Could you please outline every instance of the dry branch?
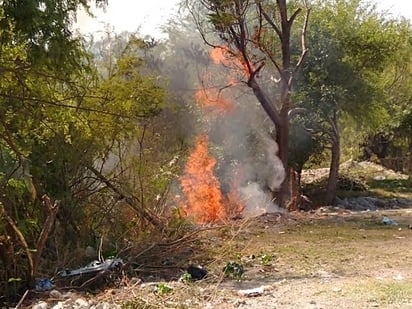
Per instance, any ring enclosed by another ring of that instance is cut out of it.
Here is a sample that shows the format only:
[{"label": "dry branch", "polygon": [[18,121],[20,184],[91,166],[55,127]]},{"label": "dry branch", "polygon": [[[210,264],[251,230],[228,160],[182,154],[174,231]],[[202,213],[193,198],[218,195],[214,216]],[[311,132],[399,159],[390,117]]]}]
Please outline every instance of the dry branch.
[{"label": "dry branch", "polygon": [[110,189],[115,193],[135,210],[137,211],[141,218],[146,220],[152,224],[153,226],[158,227],[162,226],[161,220],[153,213],[148,209],[142,205],[141,201],[136,197],[128,194],[118,187],[98,170],[92,166],[87,166],[88,169],[101,181]]}]

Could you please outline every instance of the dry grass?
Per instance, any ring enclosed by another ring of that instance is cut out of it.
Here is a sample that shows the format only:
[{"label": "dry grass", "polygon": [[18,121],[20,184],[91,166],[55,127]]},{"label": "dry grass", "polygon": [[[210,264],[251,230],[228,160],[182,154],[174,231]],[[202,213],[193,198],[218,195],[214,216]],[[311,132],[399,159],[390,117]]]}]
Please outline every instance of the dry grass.
[{"label": "dry grass", "polygon": [[[269,215],[213,230],[205,231],[194,247],[191,262],[202,265],[209,270],[210,275],[207,280],[186,284],[179,282],[166,282],[173,290],[161,296],[152,289],[147,293],[143,293],[126,303],[124,308],[233,308],[237,307],[248,308],[266,303],[262,308],[294,308],[316,304],[325,307],[366,308],[380,306],[391,308],[410,308],[412,303],[412,231],[407,226],[412,220],[412,211],[401,210],[384,213],[399,221],[400,225],[392,228],[381,224],[381,213],[373,214],[358,214],[333,216],[292,214],[284,217]],[[245,271],[241,279],[227,278],[222,272],[223,267],[230,261],[242,264]],[[264,295],[254,298],[239,297],[235,291],[267,285],[267,291]]]}]

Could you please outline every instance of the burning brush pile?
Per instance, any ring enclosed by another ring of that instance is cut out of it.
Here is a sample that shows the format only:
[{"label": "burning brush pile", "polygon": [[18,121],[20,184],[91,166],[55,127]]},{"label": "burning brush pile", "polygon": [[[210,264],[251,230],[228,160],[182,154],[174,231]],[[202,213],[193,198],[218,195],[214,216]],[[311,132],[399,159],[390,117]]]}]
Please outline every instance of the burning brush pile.
[{"label": "burning brush pile", "polygon": [[[247,97],[243,94],[234,100],[235,95],[228,89],[235,84],[244,70],[236,57],[229,57],[221,48],[214,48],[211,53],[211,58],[215,64],[224,64],[224,68],[230,67],[235,74],[228,75],[222,83],[227,85],[220,88],[216,86],[205,87],[203,83],[199,90],[195,93],[195,98],[204,116],[205,132],[197,136],[191,153],[188,158],[180,184],[183,195],[178,201],[180,213],[197,223],[202,224],[216,222],[224,222],[229,219],[258,216],[264,213],[280,211],[273,200],[273,194],[283,181],[285,174],[281,161],[277,156],[277,144],[272,138],[261,132],[268,132],[268,127],[262,127],[265,115],[257,108],[258,104],[251,104],[252,96]],[[218,160],[210,153],[211,144],[220,149],[221,155]],[[208,83],[217,83],[208,74],[205,78]],[[221,72],[212,76],[222,76]]]}]

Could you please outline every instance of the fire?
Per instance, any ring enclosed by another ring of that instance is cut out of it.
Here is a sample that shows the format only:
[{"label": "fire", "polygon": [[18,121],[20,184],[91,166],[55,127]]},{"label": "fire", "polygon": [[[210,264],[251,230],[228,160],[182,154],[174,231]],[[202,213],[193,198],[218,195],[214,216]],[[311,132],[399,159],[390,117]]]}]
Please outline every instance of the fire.
[{"label": "fire", "polygon": [[226,48],[220,47],[216,47],[211,50],[210,57],[215,64],[222,64],[225,66],[231,66],[232,64],[232,62],[230,60],[230,56],[229,52]]},{"label": "fire", "polygon": [[183,208],[187,216],[192,218],[199,223],[207,223],[220,221],[226,218],[226,212],[223,203],[223,197],[220,188],[220,182],[214,174],[214,168],[216,163],[216,159],[210,156],[208,152],[208,136],[202,135],[196,139],[196,146],[191,154],[185,167],[185,172],[181,179],[181,186],[186,198],[185,204]]},{"label": "fire", "polygon": [[[231,191],[224,195],[222,194],[219,180],[214,174],[214,168],[216,164],[216,159],[211,156],[208,151],[208,136],[202,135],[197,138],[195,147],[189,157],[184,171],[184,175],[180,178],[181,187],[185,197],[183,205],[181,207],[186,216],[191,218],[196,222],[201,224],[225,220],[229,217],[233,218],[239,216],[243,211],[245,207],[237,191],[238,184],[234,180],[229,186]],[[209,113],[205,114],[210,118],[214,115],[220,116],[225,113],[233,111],[235,106],[233,101],[223,95],[222,90],[214,87],[208,88],[203,87],[196,92],[195,97],[197,104],[205,111]],[[211,52],[210,56],[215,64],[222,64],[228,67],[236,68],[235,73],[245,74],[245,67],[239,57],[232,56],[228,50],[221,48],[214,48]],[[237,84],[239,79],[233,75],[229,75],[227,79],[229,86]],[[212,81],[212,76],[205,76],[206,82]],[[242,177],[233,177],[238,180]]]},{"label": "fire", "polygon": [[[211,50],[210,57],[215,64],[221,64],[226,67],[233,69],[233,74],[237,74],[242,73],[248,78],[250,76],[251,72],[254,68],[247,65],[245,60],[241,54],[234,54],[230,52],[227,48],[223,47],[216,47]],[[234,81],[239,79],[232,76],[234,75],[229,75],[228,80],[237,84],[239,81]]]},{"label": "fire", "polygon": [[216,111],[220,113],[230,111],[234,109],[234,105],[231,100],[220,95],[216,89],[199,89],[195,94],[195,98],[197,103],[205,110],[211,112]]}]

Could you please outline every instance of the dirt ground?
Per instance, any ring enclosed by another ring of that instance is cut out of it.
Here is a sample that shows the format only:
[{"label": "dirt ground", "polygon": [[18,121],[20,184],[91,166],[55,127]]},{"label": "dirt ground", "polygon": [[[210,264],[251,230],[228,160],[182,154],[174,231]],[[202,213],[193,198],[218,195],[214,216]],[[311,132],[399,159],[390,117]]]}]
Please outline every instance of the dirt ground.
[{"label": "dirt ground", "polygon": [[[400,209],[393,209],[397,203],[382,203],[384,210],[363,211],[358,207],[356,212],[340,208],[322,207],[312,212],[295,212],[284,214],[267,214],[254,218],[229,222],[225,225],[191,226],[187,232],[191,237],[176,238],[176,242],[165,240],[162,245],[153,244],[131,256],[136,263],[129,263],[124,275],[110,282],[116,285],[88,293],[58,288],[54,291],[30,295],[25,302],[27,309],[44,300],[43,308],[81,308],[85,309],[122,308],[310,308],[412,308],[412,197],[411,184],[408,176],[400,174],[370,162],[348,161],[340,166],[349,175],[360,176],[370,184],[370,191],[365,193],[388,198],[405,198]],[[188,281],[185,271],[189,265],[201,265],[208,273],[206,278],[196,281]],[[302,181],[309,183],[327,177],[327,169],[307,170],[302,176]]]},{"label": "dirt ground", "polygon": [[[111,308],[115,306],[125,308],[395,308],[412,308],[412,208],[367,212],[351,212],[339,209],[324,208],[311,213],[270,214],[243,221],[238,221],[225,226],[213,227],[200,233],[189,249],[191,255],[170,254],[169,262],[175,259],[178,265],[201,264],[208,272],[208,276],[203,280],[192,282],[181,281],[182,270],[177,270],[167,279],[155,273],[150,277],[126,279],[120,287],[108,289],[98,294],[73,293],[72,297],[81,297],[89,301],[87,308]],[[244,273],[239,277],[221,271],[229,263],[243,266]],[[384,216],[396,221],[397,225],[385,225],[382,221]],[[59,299],[53,299],[48,296],[47,301],[52,309]]]}]

